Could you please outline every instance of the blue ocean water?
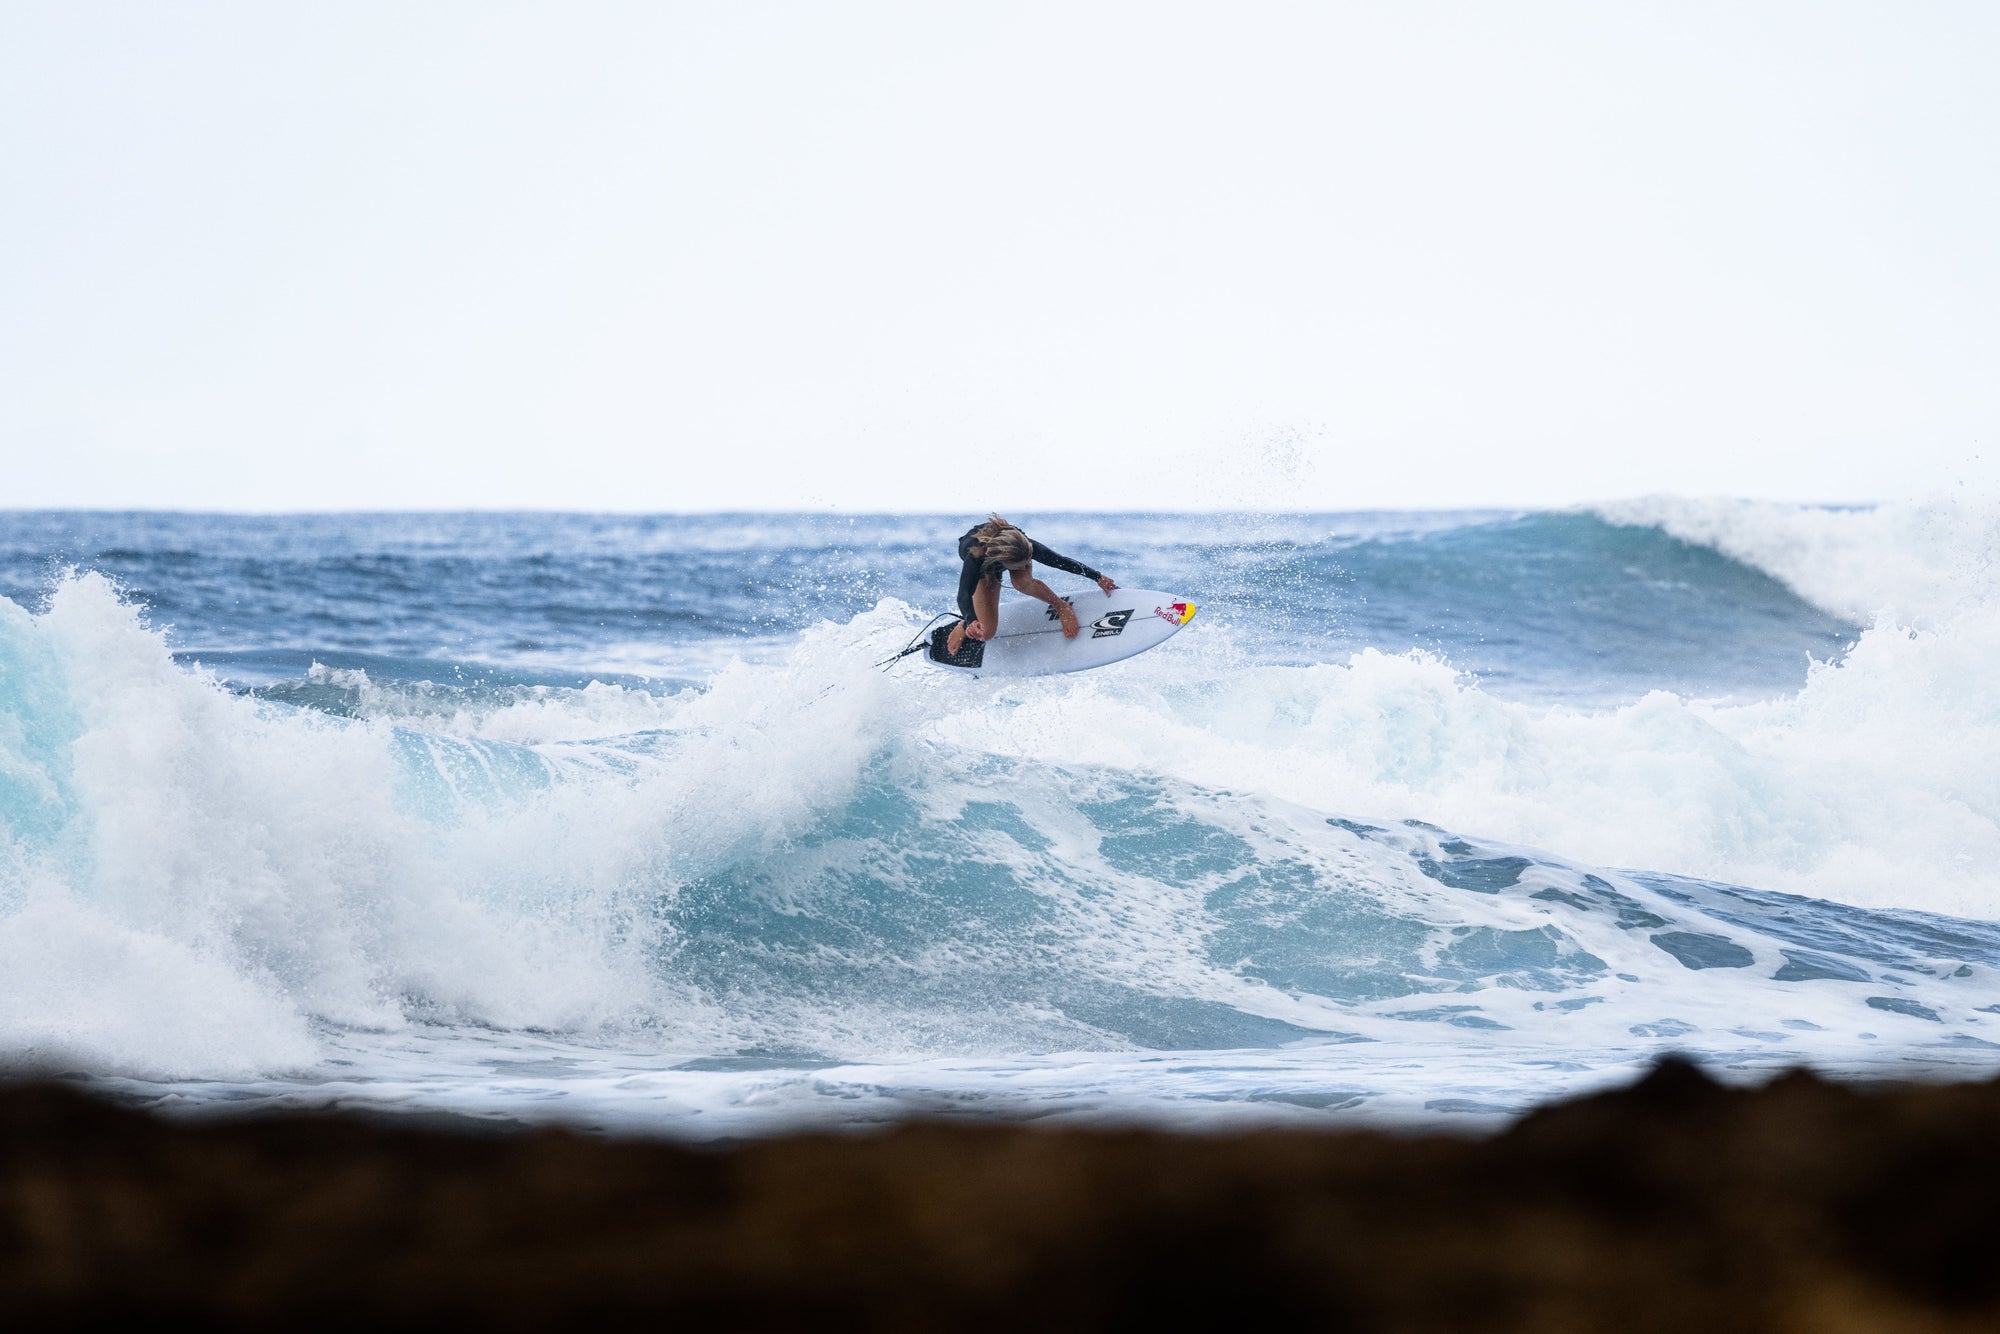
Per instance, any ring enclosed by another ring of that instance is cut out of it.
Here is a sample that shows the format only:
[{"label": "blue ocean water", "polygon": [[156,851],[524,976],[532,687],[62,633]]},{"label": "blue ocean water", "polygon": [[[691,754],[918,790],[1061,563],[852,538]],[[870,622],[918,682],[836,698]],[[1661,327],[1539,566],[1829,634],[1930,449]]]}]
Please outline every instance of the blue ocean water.
[{"label": "blue ocean water", "polygon": [[1731,502],[1642,502],[1587,511],[1296,515],[1014,515],[1051,547],[1199,604],[1197,622],[1161,649],[1094,674],[977,682],[885,660],[952,596],[954,537],[976,516],[215,515],[8,513],[0,530],[0,1062],[65,1072],[139,1101],[184,1108],[367,1103],[710,1137],[937,1113],[1213,1124],[1364,1119],[1492,1124],[1549,1095],[1617,1079],[1666,1048],[1748,1075],[1804,1060],[1838,1071],[1954,1076],[2000,1069],[2000,599],[1989,585],[2000,517],[1964,503],[1832,511]]}]

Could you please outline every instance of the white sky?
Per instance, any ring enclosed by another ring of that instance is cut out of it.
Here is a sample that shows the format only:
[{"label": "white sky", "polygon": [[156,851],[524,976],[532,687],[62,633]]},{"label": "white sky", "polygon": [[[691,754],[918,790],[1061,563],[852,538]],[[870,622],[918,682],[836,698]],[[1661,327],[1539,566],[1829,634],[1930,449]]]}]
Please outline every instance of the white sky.
[{"label": "white sky", "polygon": [[1017,4],[193,3],[0,0],[0,506],[1018,509],[1519,505],[1665,492],[1862,502],[2000,482],[2000,5],[1911,3]]}]

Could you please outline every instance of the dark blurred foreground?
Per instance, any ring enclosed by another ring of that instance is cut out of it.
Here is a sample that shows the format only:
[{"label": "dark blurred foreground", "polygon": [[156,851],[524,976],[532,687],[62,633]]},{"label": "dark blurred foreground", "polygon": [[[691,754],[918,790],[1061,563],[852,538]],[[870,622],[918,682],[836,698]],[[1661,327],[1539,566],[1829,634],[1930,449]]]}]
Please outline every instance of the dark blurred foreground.
[{"label": "dark blurred foreground", "polygon": [[805,1136],[717,1150],[597,1139],[564,1132],[468,1135],[328,1116],[176,1125],[44,1084],[0,1087],[0,1330],[179,1317],[214,1325],[300,1328],[639,1326],[692,1329],[1156,1329],[1284,1323],[1326,1330],[1990,1330],[2000,1322],[2000,1084],[1850,1089],[1797,1072],[1758,1092],[1725,1091],[1686,1064],[1669,1063],[1630,1089],[1545,1108],[1491,1140],[1289,1131],[1220,1137],[920,1123],[868,1138]]}]

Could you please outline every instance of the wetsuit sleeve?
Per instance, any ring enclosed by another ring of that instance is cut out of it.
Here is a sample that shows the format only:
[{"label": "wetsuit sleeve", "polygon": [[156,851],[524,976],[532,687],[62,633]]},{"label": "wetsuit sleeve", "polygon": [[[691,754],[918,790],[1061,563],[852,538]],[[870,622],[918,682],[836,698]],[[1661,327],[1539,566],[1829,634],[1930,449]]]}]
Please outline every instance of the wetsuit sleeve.
[{"label": "wetsuit sleeve", "polygon": [[1053,551],[1039,542],[1031,539],[1030,545],[1033,559],[1052,568],[1083,576],[1094,580],[1103,577],[1098,571],[1086,565]]}]

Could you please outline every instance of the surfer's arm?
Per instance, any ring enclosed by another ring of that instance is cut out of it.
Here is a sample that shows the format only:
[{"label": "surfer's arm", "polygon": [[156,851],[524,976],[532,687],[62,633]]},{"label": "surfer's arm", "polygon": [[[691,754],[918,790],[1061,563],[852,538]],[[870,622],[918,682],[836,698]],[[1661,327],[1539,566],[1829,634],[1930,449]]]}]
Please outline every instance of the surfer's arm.
[{"label": "surfer's arm", "polygon": [[1103,577],[1099,572],[1080,562],[1062,555],[1031,539],[1030,545],[1033,560],[1059,570],[1080,575],[1095,580]]},{"label": "surfer's arm", "polygon": [[1062,555],[1031,539],[1030,544],[1033,559],[1052,568],[1079,575],[1096,581],[1107,594],[1116,588],[1115,582],[1098,571],[1080,562]]}]

